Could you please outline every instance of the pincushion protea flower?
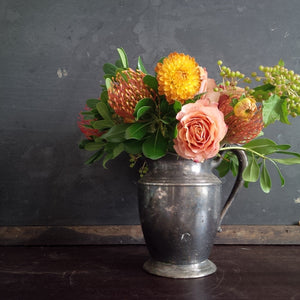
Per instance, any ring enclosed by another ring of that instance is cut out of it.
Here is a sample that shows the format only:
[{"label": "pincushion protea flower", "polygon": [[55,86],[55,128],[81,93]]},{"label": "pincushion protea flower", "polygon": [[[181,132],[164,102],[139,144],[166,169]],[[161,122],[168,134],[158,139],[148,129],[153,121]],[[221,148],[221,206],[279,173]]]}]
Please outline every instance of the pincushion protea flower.
[{"label": "pincushion protea flower", "polygon": [[91,122],[95,121],[97,119],[84,119],[84,116],[81,114],[79,114],[78,126],[80,130],[85,136],[87,139],[92,140],[93,140],[93,137],[99,137],[104,133],[96,129],[95,129],[91,126]]},{"label": "pincushion protea flower", "polygon": [[116,114],[124,118],[124,123],[130,123],[134,121],[134,117],[133,115],[135,107],[138,101],[144,98],[154,98],[152,93],[144,83],[143,79],[145,75],[142,71],[135,71],[129,68],[128,70],[124,70],[121,75],[121,73],[117,73],[116,77],[113,79],[111,87],[108,90],[108,98],[109,96],[108,104],[112,107]]},{"label": "pincushion protea flower", "polygon": [[249,98],[245,98],[241,100],[232,108],[232,99],[236,98],[239,99],[244,89],[238,89],[235,94],[229,94],[225,93],[220,95],[219,102],[219,110],[223,112],[225,121],[228,127],[227,133],[225,137],[225,142],[235,144],[243,144],[250,141],[258,136],[258,135],[262,130],[264,126],[262,116],[262,108],[261,106],[257,108],[255,103],[255,109],[253,106],[255,100],[250,100]]},{"label": "pincushion protea flower", "polygon": [[164,95],[169,103],[173,103],[175,100],[179,101],[183,104],[187,100],[193,98],[197,93],[201,93],[206,91],[205,87],[207,83],[207,74],[206,70],[201,67],[196,63],[195,59],[187,55],[180,53],[173,52],[161,62],[158,63],[155,69],[156,74],[157,72],[158,90],[160,95]]}]

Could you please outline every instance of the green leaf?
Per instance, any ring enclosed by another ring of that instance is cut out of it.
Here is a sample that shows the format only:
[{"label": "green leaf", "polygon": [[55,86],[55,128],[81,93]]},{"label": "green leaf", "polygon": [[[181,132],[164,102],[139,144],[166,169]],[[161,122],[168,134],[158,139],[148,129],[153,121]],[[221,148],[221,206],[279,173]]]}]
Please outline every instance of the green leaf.
[{"label": "green leaf", "polygon": [[182,104],[178,101],[176,99],[173,105],[174,110],[176,114],[182,109]]},{"label": "green leaf", "polygon": [[291,124],[290,123],[288,119],[289,112],[288,111],[286,99],[285,101],[284,99],[281,105],[281,109],[282,113],[280,117],[280,121],[283,123],[287,124]]},{"label": "green leaf", "polygon": [[84,119],[91,120],[89,119],[93,119],[94,115],[94,112],[90,111],[83,111],[79,113],[82,115],[87,117]]},{"label": "green leaf", "polygon": [[168,144],[167,140],[165,139],[164,138],[160,132],[161,131],[157,131],[156,133],[152,135],[143,143],[142,148],[143,153],[146,157],[151,159],[156,160],[162,157],[166,154],[167,150]]},{"label": "green leaf", "polygon": [[141,120],[140,119],[151,111],[153,111],[153,110],[151,106],[144,106],[140,108],[137,112],[137,120]]},{"label": "green leaf", "polygon": [[299,158],[300,158],[300,153],[287,151],[279,151],[275,152],[278,153],[282,154],[295,156]]},{"label": "green leaf", "polygon": [[218,172],[220,177],[224,177],[230,170],[230,161],[226,160],[227,159],[222,159],[222,160],[218,167],[216,168]]},{"label": "green leaf", "polygon": [[100,130],[98,131],[103,131],[103,130],[111,128],[114,124],[113,121],[109,120],[98,120],[93,123],[93,128]]},{"label": "green leaf", "polygon": [[145,106],[149,106],[153,108],[154,110],[155,108],[155,103],[153,99],[149,98],[144,98],[140,100],[139,100],[135,107],[134,114],[135,117],[137,117],[137,113],[139,110],[141,108]]},{"label": "green leaf", "polygon": [[116,145],[115,146],[113,149],[113,157],[112,157],[113,159],[120,155],[124,150],[124,145],[125,144],[121,143]]},{"label": "green leaf", "polygon": [[163,63],[163,60],[167,57],[163,57],[157,62],[159,63]]},{"label": "green leaf", "polygon": [[143,73],[148,74],[147,70],[145,69],[144,65],[140,56],[138,58],[138,69],[143,72]]},{"label": "green leaf", "polygon": [[122,63],[122,65],[124,68],[128,68],[129,66],[127,55],[123,48],[117,48],[118,54],[119,52],[120,59]]},{"label": "green leaf", "polygon": [[79,144],[80,145],[78,145],[80,149],[84,149],[86,144],[91,142],[91,140],[85,139],[86,140],[82,140]]},{"label": "green leaf", "polygon": [[265,160],[264,163],[262,165],[261,175],[260,180],[260,184],[261,188],[265,193],[269,193],[271,189],[272,183],[271,184],[271,179],[265,164]]},{"label": "green leaf", "polygon": [[93,151],[101,149],[105,144],[105,142],[91,142],[93,141],[90,142],[85,144],[84,149],[88,151]]},{"label": "green leaf", "polygon": [[279,66],[284,67],[285,64],[283,60],[281,58],[278,63]]},{"label": "green leaf", "polygon": [[143,79],[143,81],[148,87],[153,89],[153,90],[157,91],[158,87],[158,83],[156,78],[150,75],[146,75]]},{"label": "green leaf", "polygon": [[116,76],[112,74],[105,74],[104,77],[105,81],[107,79],[113,80],[114,79],[112,78]]},{"label": "green leaf", "polygon": [[115,65],[119,68],[123,68],[123,65],[121,60],[119,58],[115,63]]},{"label": "green leaf", "polygon": [[170,108],[172,108],[172,104],[171,106],[164,97],[163,97],[160,102],[160,111],[162,115],[166,114],[166,113],[170,112]]},{"label": "green leaf", "polygon": [[253,96],[257,99],[259,94],[260,95],[262,96],[262,99],[268,99],[269,97],[269,93],[274,91],[276,87],[270,84],[265,84],[260,86],[259,86],[255,88],[254,87],[254,91]]},{"label": "green leaf", "polygon": [[101,94],[100,98],[102,102],[107,102],[109,98],[108,97],[108,92],[107,91],[103,91]]},{"label": "green leaf", "polygon": [[106,78],[105,81],[105,83],[107,90],[111,88],[112,86],[112,80],[110,78]]},{"label": "green leaf", "polygon": [[273,141],[269,139],[263,138],[259,139],[256,139],[251,141],[243,146],[243,147],[254,150],[255,151],[261,154],[267,155],[278,151],[279,150],[286,150],[290,148],[290,145],[278,145]]},{"label": "green leaf", "polygon": [[114,65],[109,63],[105,63],[103,66],[103,70],[105,74],[109,74],[114,75],[116,74],[117,67]]},{"label": "green leaf", "polygon": [[174,140],[177,136],[178,135],[178,131],[177,126],[175,126],[173,136],[173,138]]},{"label": "green leaf", "polygon": [[102,162],[102,164],[103,168],[107,169],[106,165],[108,161],[113,159],[113,153],[111,152],[108,153],[107,152]]},{"label": "green leaf", "polygon": [[265,127],[273,123],[277,120],[280,120],[281,122],[289,124],[289,122],[287,118],[287,110],[283,109],[282,110],[283,104],[285,100],[276,95],[272,95],[268,100],[263,101],[263,119],[265,126]]},{"label": "green leaf", "polygon": [[200,99],[205,93],[201,93],[196,95],[195,95],[193,99],[192,100],[193,103]]},{"label": "green leaf", "polygon": [[132,139],[141,140],[146,134],[149,127],[150,123],[133,123],[126,129],[125,136],[126,139]]},{"label": "green leaf", "polygon": [[238,171],[239,163],[237,158],[235,154],[229,153],[230,163],[230,169],[233,175],[234,176],[236,177],[238,173]]},{"label": "green leaf", "polygon": [[105,121],[106,120],[110,120],[112,123],[112,119],[108,104],[105,102],[100,101],[100,102],[97,103],[96,107],[99,113]]},{"label": "green leaf", "polygon": [[281,186],[283,187],[285,183],[285,180],[278,166],[275,162],[271,160],[271,161],[274,165],[279,175],[281,182]]},{"label": "green leaf", "polygon": [[113,159],[120,155],[124,150],[124,144],[122,143],[108,143],[105,148],[105,151],[106,155],[103,160],[103,167],[106,168],[106,165],[108,161]]},{"label": "green leaf", "polygon": [[278,159],[272,158],[272,160],[276,161],[278,163],[286,165],[300,164],[300,158],[294,158]]},{"label": "green leaf", "polygon": [[125,132],[129,125],[127,124],[117,124],[110,128],[106,133],[101,136],[101,138],[107,140],[108,142],[115,143],[119,143],[124,141],[125,139]]},{"label": "green leaf", "polygon": [[272,84],[268,83],[267,84],[261,85],[254,88],[254,91],[257,92],[266,92],[273,91],[275,88]]},{"label": "green leaf", "polygon": [[142,147],[143,141],[135,140],[128,140],[124,142],[124,149],[127,153],[132,154],[137,154],[142,153]]},{"label": "green leaf", "polygon": [[88,107],[94,109],[92,108],[96,108],[97,103],[101,102],[100,101],[99,99],[88,99],[86,102],[86,103]]},{"label": "green leaf", "polygon": [[85,163],[85,164],[89,165],[99,160],[103,157],[104,153],[104,150],[102,149],[98,151],[91,156]]},{"label": "green leaf", "polygon": [[249,156],[248,160],[248,164],[246,168],[244,170],[242,175],[244,180],[250,182],[255,182],[257,181],[259,177],[260,169],[258,164],[254,156]]}]

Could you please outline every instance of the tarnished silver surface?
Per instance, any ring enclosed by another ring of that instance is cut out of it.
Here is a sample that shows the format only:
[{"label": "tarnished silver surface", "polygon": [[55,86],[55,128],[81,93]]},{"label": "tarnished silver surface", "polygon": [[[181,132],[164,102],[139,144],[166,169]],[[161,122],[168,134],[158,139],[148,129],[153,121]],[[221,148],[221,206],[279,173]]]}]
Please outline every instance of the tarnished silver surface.
[{"label": "tarnished silver surface", "polygon": [[150,258],[149,260],[145,262],[143,266],[144,270],[152,274],[165,277],[176,278],[197,278],[207,276],[214,273],[217,269],[214,263],[207,259],[199,263],[182,265],[178,265],[160,262]]},{"label": "tarnished silver surface", "polygon": [[177,278],[192,278],[205,276],[213,273],[216,269],[215,265],[208,260],[220,220],[221,210],[221,181],[212,173],[211,168],[216,165],[212,160],[208,160],[203,163],[196,163],[190,160],[181,159],[171,155],[159,160],[151,162],[149,172],[139,181],[138,192],[140,220],[146,244],[150,254],[151,258],[144,266],[145,270],[155,275]]}]

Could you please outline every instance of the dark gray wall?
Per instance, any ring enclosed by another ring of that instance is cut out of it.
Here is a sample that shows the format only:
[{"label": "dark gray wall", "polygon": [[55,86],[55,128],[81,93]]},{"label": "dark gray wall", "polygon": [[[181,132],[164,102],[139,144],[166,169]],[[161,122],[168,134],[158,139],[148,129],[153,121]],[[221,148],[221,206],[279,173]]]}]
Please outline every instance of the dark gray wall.
[{"label": "dark gray wall", "polygon": [[[300,73],[300,1],[259,0],[245,1],[240,0],[222,1],[177,0],[173,1],[152,0],[117,1],[107,0],[84,1],[0,0],[0,135],[0,225],[65,225],[106,224],[138,224],[136,189],[138,177],[137,170],[129,169],[127,156],[123,156],[108,165],[110,169],[104,170],[100,164],[89,166],[83,165],[89,154],[78,149],[77,145],[82,136],[77,127],[78,112],[83,108],[86,99],[97,97],[100,91],[99,84],[103,82],[102,64],[106,62],[114,62],[117,57],[116,48],[123,47],[128,53],[129,59],[134,67],[138,56],[142,56],[148,70],[153,69],[157,60],[173,51],[180,51],[194,56],[199,64],[207,67],[210,77],[218,77],[216,61],[221,58],[226,64],[243,72],[254,71],[260,64],[273,65],[281,58],[286,62],[286,66]],[[300,203],[299,166],[281,169],[288,183],[281,189],[278,177],[274,173],[272,193],[265,195],[256,184],[243,190],[225,218],[226,224],[294,224],[300,220]],[[273,126],[264,131],[277,142],[294,144],[292,150],[300,151],[299,135],[300,120],[294,120],[293,126]],[[225,181],[225,192],[229,191],[232,180],[229,176]]]}]

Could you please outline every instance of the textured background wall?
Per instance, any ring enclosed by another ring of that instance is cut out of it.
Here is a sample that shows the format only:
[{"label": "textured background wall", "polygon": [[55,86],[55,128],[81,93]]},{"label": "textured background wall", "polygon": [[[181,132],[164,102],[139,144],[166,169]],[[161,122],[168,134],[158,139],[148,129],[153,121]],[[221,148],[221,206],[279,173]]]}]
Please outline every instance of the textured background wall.
[{"label": "textured background wall", "polygon": [[[253,72],[260,64],[275,65],[281,57],[288,67],[300,74],[300,23],[299,19],[300,1],[259,0],[247,1],[240,0],[220,1],[177,0],[173,1],[152,0],[114,1],[110,0],[92,1],[0,0],[0,150],[0,225],[69,225],[138,224],[136,189],[138,177],[137,170],[128,168],[128,159],[126,155],[109,164],[106,171],[100,165],[84,166],[88,153],[78,149],[77,145],[82,137],[77,127],[78,112],[83,109],[86,99],[98,97],[103,79],[102,65],[106,62],[114,62],[117,58],[116,47],[123,47],[127,52],[132,66],[136,65],[137,57],[141,55],[148,70],[153,70],[157,60],[173,51],[183,52],[195,57],[199,64],[207,67],[210,77],[218,78],[217,60],[222,59],[226,65],[244,72]],[[229,224],[294,224],[300,220],[300,167],[281,167],[287,183],[282,189],[277,174],[273,174],[273,188],[270,194],[264,194],[256,184],[242,190],[223,222]],[[293,143],[293,151],[300,151],[299,133],[300,120],[293,120],[293,127],[277,125],[266,129],[265,133],[279,143]],[[224,193],[228,193],[233,180],[230,176],[225,179]]]}]

